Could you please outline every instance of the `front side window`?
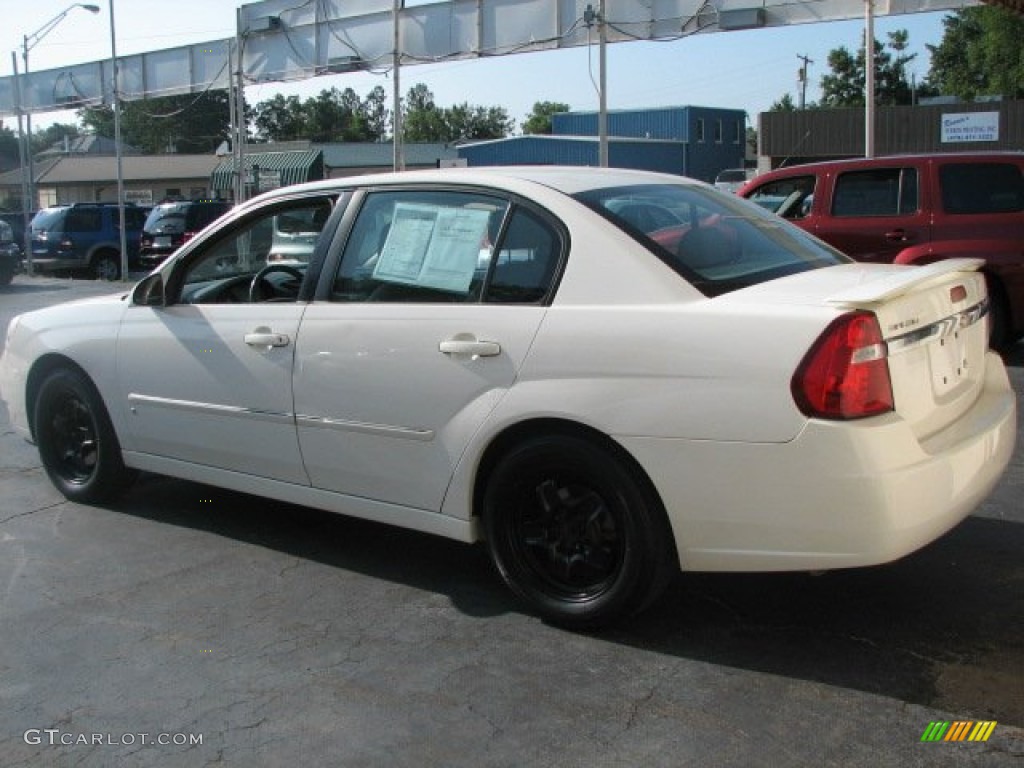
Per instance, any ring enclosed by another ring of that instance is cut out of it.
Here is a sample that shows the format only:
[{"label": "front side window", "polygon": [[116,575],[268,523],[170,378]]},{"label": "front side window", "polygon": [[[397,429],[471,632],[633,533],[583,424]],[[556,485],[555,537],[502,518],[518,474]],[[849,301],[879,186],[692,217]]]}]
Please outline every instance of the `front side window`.
[{"label": "front side window", "polygon": [[832,211],[833,215],[839,217],[892,216],[913,214],[919,209],[918,198],[918,171],[913,168],[881,168],[843,173],[837,176]]},{"label": "front side window", "polygon": [[1020,166],[1009,163],[960,163],[942,165],[939,172],[943,208],[947,214],[962,214],[1012,213],[1024,210],[1024,175]]},{"label": "front side window", "polygon": [[747,198],[765,209],[782,217],[793,220],[803,218],[811,213],[816,179],[813,175],[787,178],[766,183],[754,190]]},{"label": "front side window", "polygon": [[333,202],[330,198],[317,197],[309,199],[266,206],[205,243],[199,251],[191,254],[182,279],[182,301],[190,303],[244,303],[254,301],[275,301],[294,300],[297,296],[309,261],[319,241],[320,233],[332,210]]},{"label": "front side window", "polygon": [[548,293],[561,252],[561,240],[541,217],[500,197],[475,192],[404,190],[367,193],[348,237],[331,293],[332,300],[349,302],[464,303],[484,301],[492,303],[532,303],[543,300]]}]

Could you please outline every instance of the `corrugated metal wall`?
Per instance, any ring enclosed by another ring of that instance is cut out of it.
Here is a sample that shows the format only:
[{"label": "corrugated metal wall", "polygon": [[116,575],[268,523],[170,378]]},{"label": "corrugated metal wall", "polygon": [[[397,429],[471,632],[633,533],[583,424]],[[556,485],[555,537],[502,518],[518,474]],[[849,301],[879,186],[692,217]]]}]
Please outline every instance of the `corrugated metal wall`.
[{"label": "corrugated metal wall", "polygon": [[[1024,150],[1024,100],[1002,102],[916,106],[878,107],[876,114],[876,153],[882,155],[913,153],[968,151]],[[768,112],[759,115],[759,155],[772,157],[774,167],[786,157],[792,162],[864,155],[864,112],[861,108],[811,110],[792,112]],[[999,111],[999,141],[942,143],[942,119],[944,115]]]},{"label": "corrugated metal wall", "polygon": [[[470,166],[507,165],[555,165],[598,166],[598,142],[591,140],[582,140],[563,137],[546,137],[524,136],[507,139],[460,146],[458,150],[460,158],[465,158]],[[610,140],[609,145],[609,164],[613,167],[651,170],[682,175],[686,174],[686,145],[681,142],[651,141],[620,141]]]}]

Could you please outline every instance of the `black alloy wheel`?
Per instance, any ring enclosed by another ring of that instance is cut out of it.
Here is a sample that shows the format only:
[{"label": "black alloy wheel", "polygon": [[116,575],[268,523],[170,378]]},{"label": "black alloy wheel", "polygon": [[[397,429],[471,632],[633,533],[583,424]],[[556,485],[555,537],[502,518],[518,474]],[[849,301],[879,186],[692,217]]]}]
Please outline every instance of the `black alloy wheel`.
[{"label": "black alloy wheel", "polygon": [[106,501],[124,489],[134,477],[134,473],[125,468],[116,436],[103,403],[89,380],[76,370],[60,369],[50,374],[42,383],[36,400],[34,426],[36,440],[45,470],[57,489],[70,500],[88,503]]},{"label": "black alloy wheel", "polygon": [[662,509],[616,456],[588,440],[566,435],[553,435],[524,442],[510,451],[495,468],[485,493],[483,524],[491,555],[505,582],[547,621],[573,628],[593,628],[638,611],[656,598],[677,568],[670,529]]}]

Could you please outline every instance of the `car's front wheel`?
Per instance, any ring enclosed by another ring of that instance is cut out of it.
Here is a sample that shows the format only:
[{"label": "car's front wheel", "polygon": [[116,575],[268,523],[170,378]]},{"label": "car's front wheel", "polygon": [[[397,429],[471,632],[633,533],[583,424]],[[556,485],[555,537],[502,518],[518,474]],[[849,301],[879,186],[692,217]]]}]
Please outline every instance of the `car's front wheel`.
[{"label": "car's front wheel", "polygon": [[498,463],[490,477],[484,495],[483,518],[484,531],[492,559],[505,582],[539,614],[551,622],[573,628],[593,628],[638,611],[656,598],[679,567],[671,534],[662,506],[626,463],[609,450],[589,440],[569,435],[548,435],[515,445]]},{"label": "car's front wheel", "polygon": [[54,485],[70,500],[87,503],[103,502],[110,499],[126,488],[135,475],[123,465],[119,443],[102,400],[86,376],[74,369],[59,369],[49,374],[40,387],[34,409],[34,430],[43,466]]}]

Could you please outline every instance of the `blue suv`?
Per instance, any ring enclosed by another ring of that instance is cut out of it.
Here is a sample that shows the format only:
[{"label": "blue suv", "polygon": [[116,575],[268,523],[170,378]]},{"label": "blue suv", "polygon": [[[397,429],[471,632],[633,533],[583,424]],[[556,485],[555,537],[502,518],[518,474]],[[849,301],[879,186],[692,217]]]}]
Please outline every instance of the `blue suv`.
[{"label": "blue suv", "polygon": [[[95,279],[116,280],[121,276],[121,261],[118,205],[111,203],[81,203],[43,208],[35,216],[30,224],[33,269],[40,272],[50,272],[62,270],[87,270]],[[125,205],[125,216],[129,261],[134,264],[137,259],[140,237],[146,217],[146,210],[133,205]]]}]

